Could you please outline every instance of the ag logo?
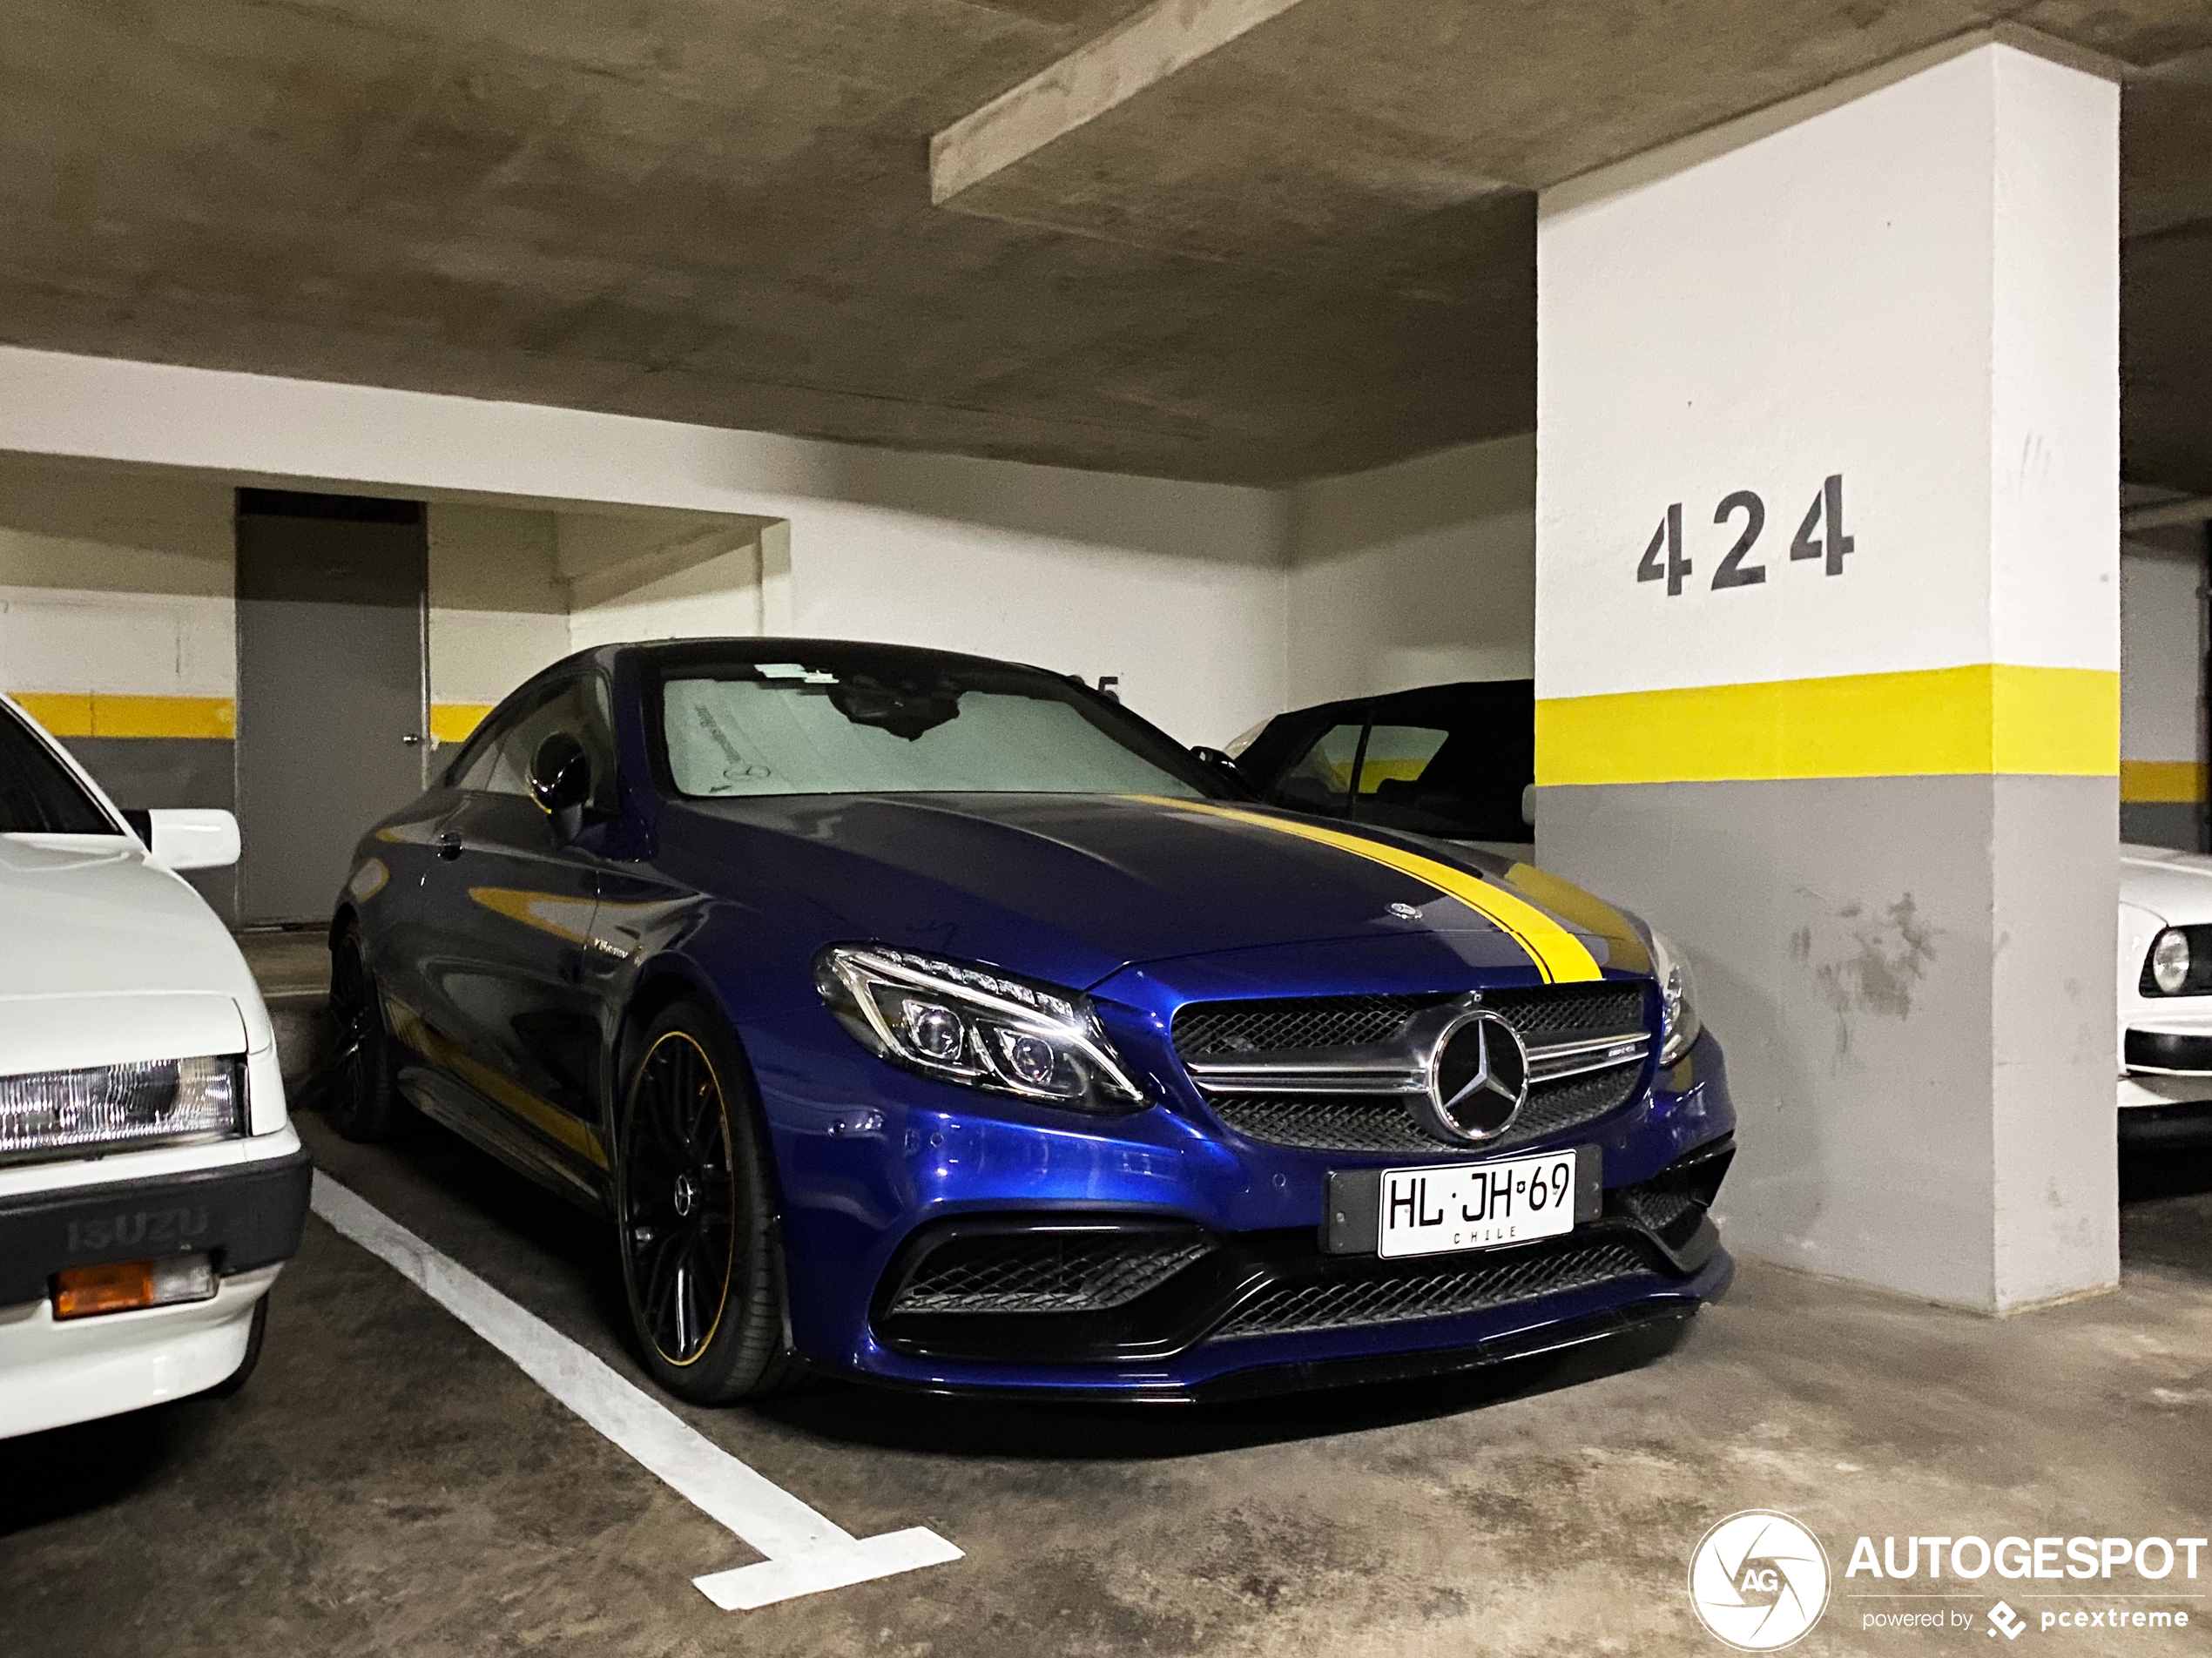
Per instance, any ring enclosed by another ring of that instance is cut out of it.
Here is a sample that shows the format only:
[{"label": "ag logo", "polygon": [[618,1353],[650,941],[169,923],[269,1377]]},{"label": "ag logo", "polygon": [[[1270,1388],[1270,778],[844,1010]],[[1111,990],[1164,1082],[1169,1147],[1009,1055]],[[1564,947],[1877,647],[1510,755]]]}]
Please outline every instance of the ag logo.
[{"label": "ag logo", "polygon": [[1689,1584],[1693,1607],[1708,1631],[1725,1644],[1742,1651],[1770,1652],[1791,1645],[1811,1629],[1824,1608],[1830,1592],[1830,1570],[1824,1549],[1810,1531],[1793,1519],[1775,1512],[1754,1510],[1732,1515],[1710,1528],[1692,1555]]}]

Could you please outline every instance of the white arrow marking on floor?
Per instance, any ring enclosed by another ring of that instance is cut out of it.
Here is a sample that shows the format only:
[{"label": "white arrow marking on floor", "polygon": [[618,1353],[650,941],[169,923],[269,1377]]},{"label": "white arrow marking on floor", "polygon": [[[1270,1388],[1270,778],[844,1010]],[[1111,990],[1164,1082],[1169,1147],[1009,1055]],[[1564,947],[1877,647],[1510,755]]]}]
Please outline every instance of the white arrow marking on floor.
[{"label": "white arrow marking on floor", "polygon": [[502,1352],[548,1392],[711,1518],[767,1558],[759,1562],[693,1579],[697,1587],[724,1610],[745,1609],[960,1559],[963,1551],[922,1527],[858,1540],[693,1430],[661,1403],[585,1349],[320,1171],[314,1176],[312,1207],[332,1228],[387,1262]]}]

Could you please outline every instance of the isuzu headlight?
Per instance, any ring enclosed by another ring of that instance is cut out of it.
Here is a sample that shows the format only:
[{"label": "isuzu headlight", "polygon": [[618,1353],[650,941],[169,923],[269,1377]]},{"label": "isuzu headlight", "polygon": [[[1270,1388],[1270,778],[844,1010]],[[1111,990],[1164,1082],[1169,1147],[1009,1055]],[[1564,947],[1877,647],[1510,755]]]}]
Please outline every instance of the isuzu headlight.
[{"label": "isuzu headlight", "polygon": [[2145,974],[2160,994],[2176,994],[2187,986],[2192,966],[2191,943],[2186,930],[2169,927],[2159,933],[2150,950]]},{"label": "isuzu headlight", "polygon": [[226,1055],[130,1062],[104,1067],[0,1075],[0,1160],[19,1160],[233,1136],[243,1133],[245,1097],[242,1057]]},{"label": "isuzu headlight", "polygon": [[887,1060],[937,1079],[1091,1112],[1118,1113],[1142,1107],[1145,1098],[1113,1048],[1088,999],[1080,993],[1009,975],[994,968],[874,945],[829,947],[817,959],[816,986],[831,1011],[861,1044]]},{"label": "isuzu headlight", "polygon": [[1676,948],[1656,930],[1649,935],[1654,972],[1659,982],[1663,1006],[1659,1063],[1670,1065],[1682,1057],[1696,1041],[1702,1028],[1695,1007],[1695,992],[1688,965]]}]

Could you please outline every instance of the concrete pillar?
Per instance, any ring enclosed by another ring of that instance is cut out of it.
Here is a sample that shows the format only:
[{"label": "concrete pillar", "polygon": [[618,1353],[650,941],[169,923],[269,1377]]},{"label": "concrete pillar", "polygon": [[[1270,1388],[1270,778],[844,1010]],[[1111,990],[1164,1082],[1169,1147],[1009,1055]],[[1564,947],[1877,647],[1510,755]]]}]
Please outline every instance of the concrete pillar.
[{"label": "concrete pillar", "polygon": [[1539,853],[1542,863],[1638,909],[1686,950],[1706,1021],[1724,1043],[1742,1122],[1723,1219],[1742,1252],[1976,1308],[2005,1311],[2116,1282],[2114,944],[2118,737],[2117,86],[2013,44],[1963,42],[1546,192],[1540,204],[1537,635]]}]

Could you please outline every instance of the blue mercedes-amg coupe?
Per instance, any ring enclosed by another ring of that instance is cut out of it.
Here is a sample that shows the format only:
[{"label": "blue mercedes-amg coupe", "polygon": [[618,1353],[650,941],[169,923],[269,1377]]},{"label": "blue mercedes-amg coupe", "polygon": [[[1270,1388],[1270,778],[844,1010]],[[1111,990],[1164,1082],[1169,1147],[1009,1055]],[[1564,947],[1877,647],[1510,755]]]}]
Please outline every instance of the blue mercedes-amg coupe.
[{"label": "blue mercedes-amg coupe", "polygon": [[1701,1030],[1679,959],[1636,920],[1539,870],[1413,835],[1258,806],[1222,757],[1185,749],[1104,695],[1041,669],[878,644],[749,639],[606,647],[549,668],[497,707],[426,793],[362,839],[331,933],[345,1073],[327,1109],[341,1133],[379,1136],[404,1101],[613,1223],[642,1359],[671,1392],[702,1404],[760,1396],[811,1371],[929,1389],[1143,1400],[1202,1399],[1464,1368],[1689,1316],[1732,1272],[1708,1210],[1731,1156],[1734,1118],[1717,1045]]}]

